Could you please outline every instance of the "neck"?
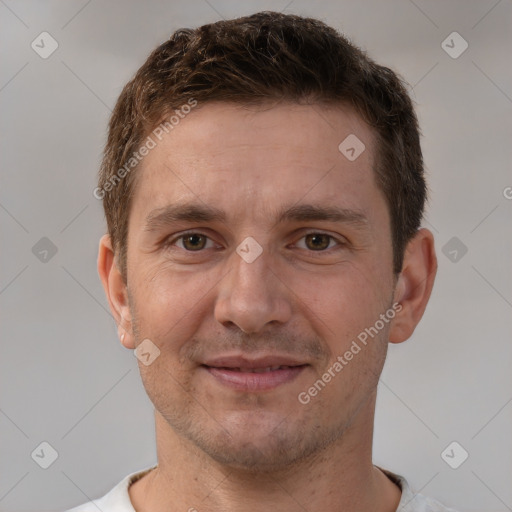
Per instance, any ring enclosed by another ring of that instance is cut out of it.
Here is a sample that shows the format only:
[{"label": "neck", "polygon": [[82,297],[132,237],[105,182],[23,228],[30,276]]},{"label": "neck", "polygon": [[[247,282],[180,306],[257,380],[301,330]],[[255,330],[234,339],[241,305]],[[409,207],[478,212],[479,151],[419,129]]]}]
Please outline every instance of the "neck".
[{"label": "neck", "polygon": [[267,511],[273,509],[285,512],[298,511],[343,511],[359,512],[370,510],[377,512],[395,512],[400,498],[400,490],[379,470],[372,465],[373,416],[375,397],[372,402],[362,407],[354,422],[345,431],[341,437],[330,444],[322,451],[285,470],[259,472],[223,466],[212,459],[189,441],[176,433],[159,413],[155,412],[158,458],[158,467],[132,485],[128,491],[136,512],[179,510],[206,512],[225,512],[249,510],[253,512]]}]

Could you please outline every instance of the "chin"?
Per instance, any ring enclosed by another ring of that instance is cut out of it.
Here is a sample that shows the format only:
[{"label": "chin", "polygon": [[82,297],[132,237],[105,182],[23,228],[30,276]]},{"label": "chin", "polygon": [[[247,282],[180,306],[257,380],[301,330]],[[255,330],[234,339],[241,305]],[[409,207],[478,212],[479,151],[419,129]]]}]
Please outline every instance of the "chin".
[{"label": "chin", "polygon": [[323,451],[326,447],[333,440],[333,436],[325,428],[321,429],[316,425],[312,425],[308,428],[300,422],[292,422],[281,415],[278,422],[273,414],[272,422],[261,413],[258,418],[243,417],[239,412],[235,418],[231,417],[225,420],[222,425],[218,423],[213,423],[198,430],[194,429],[187,432],[187,438],[212,459],[221,465],[241,471],[252,473],[283,471],[308,459]]}]

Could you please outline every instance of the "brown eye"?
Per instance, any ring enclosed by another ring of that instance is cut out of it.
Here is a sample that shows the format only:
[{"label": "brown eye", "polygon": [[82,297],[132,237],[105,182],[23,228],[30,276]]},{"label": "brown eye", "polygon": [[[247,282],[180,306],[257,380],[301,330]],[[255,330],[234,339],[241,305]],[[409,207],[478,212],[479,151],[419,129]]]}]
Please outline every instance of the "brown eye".
[{"label": "brown eye", "polygon": [[190,252],[204,252],[215,247],[214,241],[208,236],[200,232],[189,231],[173,238],[170,237],[162,242],[162,246],[169,251],[173,251],[177,249],[181,251]]},{"label": "brown eye", "polygon": [[190,234],[184,235],[180,238],[183,240],[183,247],[188,250],[193,251],[202,250],[205,246],[207,237],[200,234],[194,234]]},{"label": "brown eye", "polygon": [[329,247],[330,241],[332,237],[328,235],[319,233],[311,234],[305,236],[306,245],[309,249],[314,250],[323,250]]}]

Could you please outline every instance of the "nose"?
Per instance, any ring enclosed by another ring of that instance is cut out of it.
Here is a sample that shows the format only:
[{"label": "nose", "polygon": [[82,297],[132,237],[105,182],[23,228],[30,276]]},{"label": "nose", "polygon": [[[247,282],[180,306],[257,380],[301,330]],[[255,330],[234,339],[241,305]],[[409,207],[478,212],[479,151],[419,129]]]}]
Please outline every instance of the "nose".
[{"label": "nose", "polygon": [[235,325],[245,333],[256,333],[262,330],[270,323],[286,323],[292,316],[292,306],[290,301],[291,293],[288,287],[276,276],[277,271],[271,268],[270,255],[264,250],[260,256],[250,263],[246,261],[235,252],[230,257],[230,270],[219,285],[218,296],[215,305],[215,319],[226,327]]}]

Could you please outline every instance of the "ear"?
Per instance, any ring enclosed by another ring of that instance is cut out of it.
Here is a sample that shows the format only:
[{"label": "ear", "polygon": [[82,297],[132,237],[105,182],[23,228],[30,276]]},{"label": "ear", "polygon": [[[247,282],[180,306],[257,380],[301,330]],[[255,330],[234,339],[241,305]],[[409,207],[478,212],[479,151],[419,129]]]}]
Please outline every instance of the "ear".
[{"label": "ear", "polygon": [[128,299],[127,286],[116,264],[114,252],[109,234],[104,236],[100,239],[98,257],[98,271],[109,303],[110,309],[117,325],[119,338],[124,346],[129,349],[135,349],[135,341],[132,330],[132,318]]},{"label": "ear", "polygon": [[411,335],[422,317],[431,294],[437,270],[437,260],[435,252],[433,234],[427,229],[421,228],[406,246],[403,265],[395,288],[394,303],[398,303],[403,307],[397,313],[392,323],[389,333],[389,342],[394,343],[399,343],[408,339]]}]

